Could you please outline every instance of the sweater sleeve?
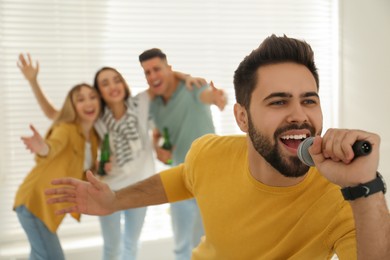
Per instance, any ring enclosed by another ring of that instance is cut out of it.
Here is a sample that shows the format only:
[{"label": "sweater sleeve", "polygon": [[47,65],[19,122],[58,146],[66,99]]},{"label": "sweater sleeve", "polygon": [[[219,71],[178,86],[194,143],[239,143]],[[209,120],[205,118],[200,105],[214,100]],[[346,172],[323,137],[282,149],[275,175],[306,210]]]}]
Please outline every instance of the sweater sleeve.
[{"label": "sweater sleeve", "polygon": [[182,200],[189,199],[194,197],[194,185],[196,177],[197,167],[201,162],[197,161],[198,156],[208,142],[214,135],[210,134],[197,139],[193,142],[191,147],[186,156],[184,163],[165,171],[160,174],[167,197],[168,201],[172,202]]},{"label": "sweater sleeve", "polygon": [[48,155],[43,157],[39,156],[36,156],[36,158],[37,162],[42,161],[50,160],[60,153],[66,146],[70,141],[72,128],[71,126],[65,124],[61,124],[56,126],[55,126],[50,129],[46,137],[45,141],[49,147],[49,151]]},{"label": "sweater sleeve", "polygon": [[164,171],[160,173],[161,180],[162,180],[165,192],[167,196],[169,202],[174,202],[182,200],[189,199],[193,197],[192,193],[187,189],[185,181],[183,177],[184,175],[184,168],[185,170],[184,164],[181,164],[177,166]]}]

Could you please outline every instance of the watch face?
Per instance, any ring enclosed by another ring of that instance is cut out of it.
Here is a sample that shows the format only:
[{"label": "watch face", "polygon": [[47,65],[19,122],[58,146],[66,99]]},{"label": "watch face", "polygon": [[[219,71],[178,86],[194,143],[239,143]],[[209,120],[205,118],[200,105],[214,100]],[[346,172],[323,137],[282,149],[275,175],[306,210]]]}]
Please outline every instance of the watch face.
[{"label": "watch face", "polygon": [[387,190],[387,186],[385,181],[382,175],[378,172],[377,171],[377,176],[380,177],[381,181],[382,180],[384,188],[383,193],[385,194]]}]

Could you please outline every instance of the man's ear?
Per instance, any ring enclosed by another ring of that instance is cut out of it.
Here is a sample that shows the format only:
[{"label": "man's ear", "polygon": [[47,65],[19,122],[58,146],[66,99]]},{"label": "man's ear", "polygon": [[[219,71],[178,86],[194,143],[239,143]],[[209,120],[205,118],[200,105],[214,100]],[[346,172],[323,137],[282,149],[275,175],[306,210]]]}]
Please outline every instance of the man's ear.
[{"label": "man's ear", "polygon": [[234,113],[237,124],[242,131],[246,133],[248,132],[248,114],[244,106],[240,105],[239,103],[235,103],[234,106]]}]

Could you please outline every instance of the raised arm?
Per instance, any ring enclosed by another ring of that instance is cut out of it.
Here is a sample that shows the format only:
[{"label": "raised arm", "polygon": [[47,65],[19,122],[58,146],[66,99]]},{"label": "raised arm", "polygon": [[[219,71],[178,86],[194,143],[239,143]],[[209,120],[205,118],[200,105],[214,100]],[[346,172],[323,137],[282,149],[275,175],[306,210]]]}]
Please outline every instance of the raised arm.
[{"label": "raised arm", "polygon": [[30,54],[27,54],[27,61],[22,53],[21,55],[20,53],[17,65],[26,79],[29,83],[38,102],[42,110],[47,117],[52,120],[55,119],[59,112],[50,102],[43,92],[38,82],[37,78],[39,71],[39,64],[37,60],[36,65],[34,67]]},{"label": "raised arm", "polygon": [[217,89],[214,85],[212,81],[210,83],[210,88],[207,89],[202,92],[200,98],[203,103],[212,105],[212,104],[217,106],[221,111],[223,110],[227,103],[227,98],[223,90],[221,89]]},{"label": "raised arm", "polygon": [[[185,81],[186,88],[192,91],[194,86],[198,88],[199,88],[207,84],[206,80],[204,78],[198,77],[193,77],[189,74],[186,74],[181,72],[173,71],[173,73],[176,79],[177,79],[180,81]],[[150,87],[145,91],[147,92],[150,99],[151,100],[155,99],[155,95],[151,88]]]},{"label": "raised arm", "polygon": [[52,181],[52,185],[62,185],[60,187],[49,189],[45,191],[46,195],[57,196],[48,199],[48,204],[66,202],[71,202],[73,206],[59,210],[55,214],[62,214],[74,212],[91,215],[107,215],[120,210],[131,208],[144,207],[144,206],[162,204],[168,202],[163,186],[160,175],[155,175],[144,180],[115,192],[110,189],[108,185],[100,181],[88,170],[86,174],[88,182],[79,180],[74,178],[68,178],[56,179]]},{"label": "raised arm", "polygon": [[175,71],[173,72],[176,78],[180,80],[184,80],[187,88],[190,90],[192,90],[193,86],[199,88],[207,84],[206,80],[204,78],[198,77],[193,77],[189,74],[182,73],[182,72]]},{"label": "raised arm", "polygon": [[[362,183],[370,182],[376,178],[376,173],[379,161],[379,150],[380,138],[375,134],[356,130],[334,129],[329,129],[323,137],[316,137],[312,146],[309,150],[312,156],[316,166],[322,174],[332,182],[342,187],[355,187]],[[349,200],[353,213],[355,221],[358,259],[390,259],[390,215],[383,192],[379,191],[371,195],[357,198],[354,200]],[[372,146],[372,151],[369,155],[360,157],[353,160],[354,155],[352,149],[352,144],[358,140],[364,140],[370,142]]]}]

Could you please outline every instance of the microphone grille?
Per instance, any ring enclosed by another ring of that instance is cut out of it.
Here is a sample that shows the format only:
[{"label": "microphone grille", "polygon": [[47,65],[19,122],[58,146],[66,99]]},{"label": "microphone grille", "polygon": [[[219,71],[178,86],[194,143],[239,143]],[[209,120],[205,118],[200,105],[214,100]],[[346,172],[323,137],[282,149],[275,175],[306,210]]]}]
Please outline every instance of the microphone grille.
[{"label": "microphone grille", "polygon": [[314,137],[309,137],[299,144],[297,153],[298,157],[302,162],[308,166],[314,166],[314,163],[311,156],[308,151],[308,149],[313,143]]}]

